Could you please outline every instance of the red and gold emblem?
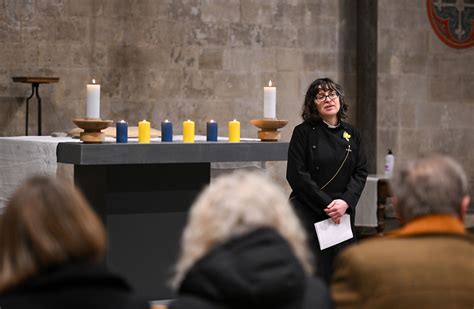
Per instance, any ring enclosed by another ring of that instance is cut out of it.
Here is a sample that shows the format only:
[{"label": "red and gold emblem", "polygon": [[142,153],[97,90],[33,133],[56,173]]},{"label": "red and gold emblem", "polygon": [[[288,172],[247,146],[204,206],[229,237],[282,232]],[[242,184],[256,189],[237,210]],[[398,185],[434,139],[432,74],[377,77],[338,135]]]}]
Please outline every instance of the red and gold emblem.
[{"label": "red and gold emblem", "polygon": [[474,0],[427,0],[427,9],[430,22],[437,36],[447,45],[454,48],[466,48],[474,46]]}]

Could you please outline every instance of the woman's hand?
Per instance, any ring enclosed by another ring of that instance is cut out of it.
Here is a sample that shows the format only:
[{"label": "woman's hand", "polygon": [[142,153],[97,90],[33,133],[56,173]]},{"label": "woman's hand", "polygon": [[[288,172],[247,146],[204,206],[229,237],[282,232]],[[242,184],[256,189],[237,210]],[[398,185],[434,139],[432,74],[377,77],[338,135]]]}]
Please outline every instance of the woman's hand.
[{"label": "woman's hand", "polygon": [[340,199],[334,199],[324,210],[328,216],[330,216],[333,221],[337,224],[339,224],[341,219],[342,215],[344,215],[346,211],[349,206],[344,200]]}]

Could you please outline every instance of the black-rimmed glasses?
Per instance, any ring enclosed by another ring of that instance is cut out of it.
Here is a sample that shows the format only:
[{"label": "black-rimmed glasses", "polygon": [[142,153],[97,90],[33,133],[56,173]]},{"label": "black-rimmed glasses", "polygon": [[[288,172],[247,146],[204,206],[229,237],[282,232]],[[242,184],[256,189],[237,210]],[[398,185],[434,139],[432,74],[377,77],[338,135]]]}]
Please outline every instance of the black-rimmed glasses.
[{"label": "black-rimmed glasses", "polygon": [[335,92],[331,92],[328,94],[318,93],[316,96],[316,101],[320,102],[324,102],[328,97],[331,100],[333,100],[337,98],[338,96],[337,92],[333,91]]}]

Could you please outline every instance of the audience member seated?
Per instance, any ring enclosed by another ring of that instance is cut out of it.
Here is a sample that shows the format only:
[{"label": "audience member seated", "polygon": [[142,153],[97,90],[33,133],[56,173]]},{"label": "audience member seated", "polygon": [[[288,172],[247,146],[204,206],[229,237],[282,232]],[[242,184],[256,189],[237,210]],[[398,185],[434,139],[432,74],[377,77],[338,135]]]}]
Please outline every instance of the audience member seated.
[{"label": "audience member seated", "polygon": [[181,246],[181,254],[177,264],[174,285],[178,290],[178,298],[167,307],[171,309],[202,309],[247,308],[271,309],[330,308],[329,292],[320,279],[310,278],[312,270],[311,256],[306,246],[306,237],[284,194],[266,178],[257,174],[237,172],[219,178],[203,192],[193,206],[183,236]]},{"label": "audience member seated", "polygon": [[8,309],[23,308],[47,309],[64,308],[95,308],[99,309],[114,308],[150,308],[148,303],[134,298],[128,285],[125,281],[107,271],[102,260],[105,252],[106,238],[103,225],[95,214],[89,207],[85,199],[71,184],[63,183],[56,179],[38,176],[27,181],[14,193],[0,217],[0,307]]},{"label": "audience member seated", "polygon": [[395,174],[392,184],[397,212],[403,226],[392,234],[378,239],[368,240],[348,249],[337,259],[336,270],[332,284],[332,293],[336,308],[474,308],[474,238],[465,231],[463,221],[469,202],[467,177],[460,165],[448,157],[439,155],[431,155],[410,162]]}]

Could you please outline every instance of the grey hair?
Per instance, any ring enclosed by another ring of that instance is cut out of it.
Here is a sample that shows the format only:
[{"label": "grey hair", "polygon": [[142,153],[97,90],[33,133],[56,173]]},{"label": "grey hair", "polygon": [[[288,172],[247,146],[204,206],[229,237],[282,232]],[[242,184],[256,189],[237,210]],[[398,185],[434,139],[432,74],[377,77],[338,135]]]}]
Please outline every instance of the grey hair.
[{"label": "grey hair", "polygon": [[178,288],[190,268],[202,257],[213,248],[235,237],[262,227],[268,227],[272,228],[288,241],[289,245],[305,271],[309,274],[313,271],[312,266],[312,257],[306,246],[306,236],[286,197],[280,188],[262,174],[238,171],[233,173],[219,177],[202,192],[191,208],[187,224],[184,230],[181,242],[181,253],[175,269],[175,275],[172,281],[173,288]]},{"label": "grey hair", "polygon": [[444,214],[459,215],[461,202],[464,197],[468,195],[468,183],[466,175],[460,164],[448,156],[436,154],[432,154],[412,161],[408,163],[402,168],[396,171],[392,183],[392,189],[397,201],[398,210],[403,220],[408,221],[421,216],[432,214]]}]

